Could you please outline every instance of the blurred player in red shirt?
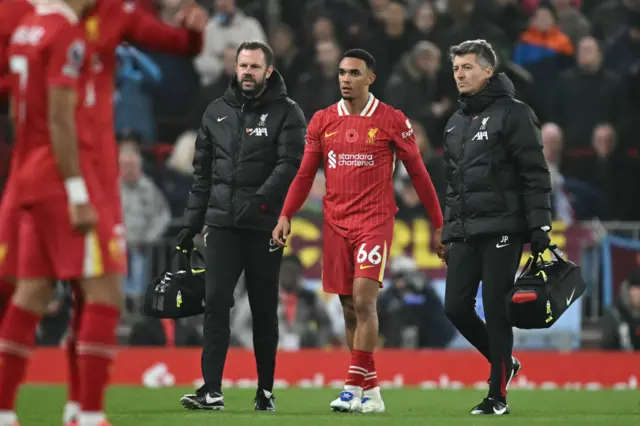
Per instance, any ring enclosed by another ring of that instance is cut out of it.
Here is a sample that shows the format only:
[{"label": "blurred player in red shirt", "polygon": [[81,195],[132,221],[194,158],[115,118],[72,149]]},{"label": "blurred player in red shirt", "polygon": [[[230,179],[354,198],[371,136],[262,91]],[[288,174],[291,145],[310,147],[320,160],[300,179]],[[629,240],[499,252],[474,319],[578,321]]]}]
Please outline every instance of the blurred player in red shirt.
[{"label": "blurred player in red shirt", "polygon": [[309,193],[321,160],[325,163],[326,191],[323,202],[323,291],[339,295],[343,307],[348,345],[353,354],[343,392],[330,406],[335,411],[383,412],[385,408],[378,385],[373,353],[378,338],[377,299],[393,238],[394,220],[397,210],[392,182],[396,156],[403,161],[422,203],[428,212],[435,231],[434,241],[439,255],[444,256],[444,247],[441,242],[442,213],[434,187],[422,161],[409,120],[399,111],[379,101],[368,91],[375,78],[375,60],[368,52],[358,49],[346,51],[339,65],[339,79],[342,101],[314,114],[309,124],[305,152],[301,166],[289,190],[278,224],[273,232],[273,239],[283,247],[290,232],[290,220],[303,204]]},{"label": "blurred player in red shirt", "polygon": [[[175,27],[164,23],[148,12],[135,6],[134,2],[119,0],[97,0],[95,7],[84,18],[87,41],[91,47],[91,77],[88,83],[87,100],[94,140],[98,149],[94,152],[101,165],[98,170],[110,213],[117,218],[116,232],[124,234],[117,162],[118,152],[114,131],[113,109],[114,77],[117,65],[115,50],[120,43],[127,42],[149,49],[189,56],[195,56],[202,50],[203,42],[202,33],[208,21],[208,14],[191,0],[182,1],[183,6],[175,18]],[[75,342],[83,305],[82,301],[76,299],[74,313],[71,323],[73,332],[69,336],[67,344],[70,378],[67,403],[63,415],[63,421],[66,426],[76,426],[76,419],[81,408],[79,403],[80,389],[77,358]],[[114,277],[114,285],[119,285],[119,277]],[[82,407],[83,412],[88,408]]]},{"label": "blurred player in red shirt", "polygon": [[28,0],[4,0],[0,2],[0,100],[8,96],[9,87],[8,62],[7,51],[10,38],[22,18],[33,11],[33,4]]},{"label": "blurred player in red shirt", "polygon": [[23,19],[11,38],[8,50],[11,85],[12,116],[16,132],[10,183],[11,197],[3,202],[11,204],[0,215],[0,245],[4,254],[0,268],[0,276],[15,280],[15,291],[0,327],[0,426],[18,425],[14,410],[16,395],[35,344],[35,331],[50,299],[56,280],[76,280],[85,295],[86,303],[78,335],[78,366],[82,408],[87,407],[80,418],[80,426],[108,426],[102,408],[111,362],[116,350],[116,330],[119,320],[119,287],[112,284],[124,269],[124,259],[119,236],[114,233],[117,217],[111,214],[97,170],[104,165],[97,163],[86,109],[89,49],[80,18],[95,0],[51,0],[37,4],[35,12]]},{"label": "blurred player in red shirt", "polygon": [[[0,2],[0,101],[9,96],[9,82],[11,81],[9,73],[7,52],[10,38],[20,22],[27,14],[33,12],[34,8],[31,2],[27,0],[5,0]],[[5,307],[13,292],[13,284],[8,281],[0,279],[0,321],[5,313]],[[7,206],[4,202],[9,196],[9,184],[7,184],[4,193],[0,199],[0,211]]]}]

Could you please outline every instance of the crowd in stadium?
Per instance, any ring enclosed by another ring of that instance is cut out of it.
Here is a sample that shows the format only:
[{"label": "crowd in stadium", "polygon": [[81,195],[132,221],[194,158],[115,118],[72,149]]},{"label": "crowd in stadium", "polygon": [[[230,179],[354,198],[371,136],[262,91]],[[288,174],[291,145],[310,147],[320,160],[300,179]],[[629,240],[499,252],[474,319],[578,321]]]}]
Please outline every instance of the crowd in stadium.
[{"label": "crowd in stadium", "polygon": [[[119,67],[114,95],[116,132],[121,145],[121,186],[130,253],[130,275],[124,284],[130,311],[136,311],[137,299],[149,280],[150,247],[171,233],[171,222],[182,215],[191,183],[195,133],[207,104],[224,93],[234,74],[235,51],[241,42],[252,39],[270,42],[276,56],[276,67],[284,78],[290,97],[300,104],[308,121],[315,112],[339,101],[337,66],[343,50],[358,47],[370,51],[377,60],[377,79],[371,90],[376,96],[399,109],[411,119],[424,160],[440,198],[444,196],[446,167],[441,152],[444,124],[457,107],[457,92],[452,76],[448,47],[469,39],[487,39],[499,55],[499,71],[507,74],[516,86],[517,97],[533,107],[541,122],[545,156],[552,174],[554,219],[569,223],[596,218],[605,221],[640,221],[639,192],[633,184],[640,176],[640,28],[640,0],[282,0],[278,1],[200,0],[212,13],[206,30],[204,51],[194,60],[122,45],[117,52]],[[283,269],[281,345],[292,348],[341,344],[341,311],[310,290],[300,289],[301,265],[296,257],[287,257]],[[411,333],[398,334],[392,293],[388,292],[381,301],[381,341],[388,346],[446,346],[453,333],[438,303],[428,309],[432,317],[409,316],[418,324]],[[127,341],[133,345],[156,344],[198,345],[201,337],[198,318],[172,323],[134,317],[128,325]],[[425,215],[404,168],[398,167],[395,184],[400,218],[409,219]],[[41,343],[57,344],[63,332],[70,306],[63,292],[51,305],[51,314],[41,327]],[[250,324],[240,284],[232,334],[236,345],[250,346]],[[181,3],[176,0],[138,0],[140,6],[156,11],[159,17],[169,22]],[[7,120],[0,138],[0,186],[4,178],[12,137]],[[304,209],[318,212],[324,188],[321,172]],[[296,294],[306,307],[290,313],[286,308],[288,294]],[[429,292],[423,277],[409,280],[415,293]],[[395,268],[414,275],[415,267],[406,259],[398,259]],[[627,306],[638,323],[640,301],[630,299]],[[635,277],[628,286],[639,287],[640,283]]]}]

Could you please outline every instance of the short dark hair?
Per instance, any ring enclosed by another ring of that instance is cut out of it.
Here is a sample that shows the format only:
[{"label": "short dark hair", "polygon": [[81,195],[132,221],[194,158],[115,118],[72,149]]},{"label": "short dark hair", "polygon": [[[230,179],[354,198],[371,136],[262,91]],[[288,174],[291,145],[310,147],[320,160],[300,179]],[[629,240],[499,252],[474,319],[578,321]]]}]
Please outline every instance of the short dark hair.
[{"label": "short dark hair", "polygon": [[458,45],[452,46],[449,50],[449,55],[451,62],[457,56],[461,56],[469,54],[476,54],[477,61],[481,67],[485,68],[489,67],[496,68],[498,61],[496,53],[491,44],[485,40],[479,39],[477,40],[468,40]]},{"label": "short dark hair", "polygon": [[242,50],[261,50],[264,54],[267,66],[268,67],[272,66],[274,62],[274,54],[272,48],[266,43],[256,40],[252,40],[241,43],[236,52],[236,63],[239,55]]},{"label": "short dark hair", "polygon": [[354,58],[359,59],[365,62],[366,66],[370,71],[375,72],[376,66],[376,62],[374,58],[370,53],[363,49],[349,49],[342,55],[342,59],[347,58]]}]

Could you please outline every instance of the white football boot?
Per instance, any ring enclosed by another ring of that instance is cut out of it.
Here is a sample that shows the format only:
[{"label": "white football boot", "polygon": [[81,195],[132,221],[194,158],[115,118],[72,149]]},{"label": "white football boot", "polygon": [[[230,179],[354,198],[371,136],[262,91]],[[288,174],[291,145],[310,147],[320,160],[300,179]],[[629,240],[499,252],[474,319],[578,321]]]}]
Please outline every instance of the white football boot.
[{"label": "white football boot", "polygon": [[338,398],[331,402],[330,406],[333,412],[361,412],[363,392],[361,387],[345,385],[344,389]]},{"label": "white football boot", "polygon": [[364,391],[364,397],[362,398],[362,402],[361,413],[381,413],[385,411],[385,405],[380,392],[380,388],[379,386],[372,389]]}]

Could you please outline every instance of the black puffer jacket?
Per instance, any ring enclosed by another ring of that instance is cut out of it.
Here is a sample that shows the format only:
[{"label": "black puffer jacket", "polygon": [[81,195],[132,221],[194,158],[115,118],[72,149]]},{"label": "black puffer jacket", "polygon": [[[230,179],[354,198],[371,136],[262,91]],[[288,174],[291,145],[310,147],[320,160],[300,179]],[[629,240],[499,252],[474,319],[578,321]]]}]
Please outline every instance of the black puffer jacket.
[{"label": "black puffer jacket", "polygon": [[300,165],[305,145],[306,122],[302,111],[294,101],[288,98],[284,81],[278,72],[274,71],[267,81],[267,86],[262,95],[254,99],[245,98],[240,91],[236,79],[232,81],[224,96],[213,101],[205,111],[196,141],[193,182],[184,217],[184,226],[196,233],[202,232],[203,226],[234,227],[270,231],[275,227],[288,189]]},{"label": "black puffer jacket", "polygon": [[445,129],[445,159],[447,163],[447,187],[445,207],[445,222],[442,241],[447,242],[487,235],[521,234],[528,240],[531,229],[551,225],[550,175],[543,155],[539,122],[531,108],[514,98],[514,86],[506,75],[500,73],[491,78],[487,86],[474,96],[460,96],[460,109],[450,118]]}]

